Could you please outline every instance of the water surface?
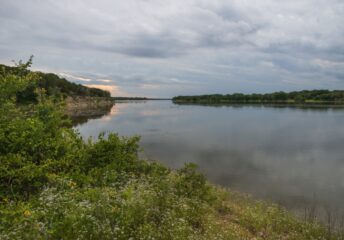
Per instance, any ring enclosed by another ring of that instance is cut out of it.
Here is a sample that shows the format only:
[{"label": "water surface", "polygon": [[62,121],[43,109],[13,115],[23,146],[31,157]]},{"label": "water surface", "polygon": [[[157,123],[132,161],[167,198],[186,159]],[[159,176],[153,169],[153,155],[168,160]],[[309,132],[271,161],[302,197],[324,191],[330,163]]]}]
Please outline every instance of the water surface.
[{"label": "water surface", "polygon": [[142,135],[141,145],[144,149],[144,156],[150,159],[157,160],[173,168],[179,168],[186,162],[193,162],[198,164],[201,170],[211,182],[251,194],[257,198],[274,201],[300,214],[306,209],[316,207],[316,211],[325,213],[330,211],[338,214],[344,210],[344,110],[339,108],[307,108],[235,105],[229,106],[217,106],[177,105],[169,101],[143,101],[138,103],[130,102],[116,104],[109,114],[98,119],[92,119],[76,127],[84,137],[96,136],[101,132],[117,132],[121,135]]}]

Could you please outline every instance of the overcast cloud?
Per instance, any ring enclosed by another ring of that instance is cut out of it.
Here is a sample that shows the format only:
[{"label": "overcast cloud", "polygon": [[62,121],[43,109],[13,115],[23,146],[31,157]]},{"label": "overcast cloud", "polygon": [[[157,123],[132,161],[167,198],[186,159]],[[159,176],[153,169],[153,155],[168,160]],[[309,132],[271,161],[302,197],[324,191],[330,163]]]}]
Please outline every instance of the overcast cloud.
[{"label": "overcast cloud", "polygon": [[84,84],[109,89],[115,96],[135,96],[168,97],[185,94],[252,92],[286,91],[308,89],[344,89],[344,0],[239,0],[229,1],[213,0],[201,1],[175,0],[171,1],[155,0],[128,0],[124,1],[104,0],[79,0],[72,1],[28,0],[22,1],[0,0],[0,62],[7,64],[12,60],[27,59],[31,54],[35,55],[33,69],[56,73],[72,81]]}]

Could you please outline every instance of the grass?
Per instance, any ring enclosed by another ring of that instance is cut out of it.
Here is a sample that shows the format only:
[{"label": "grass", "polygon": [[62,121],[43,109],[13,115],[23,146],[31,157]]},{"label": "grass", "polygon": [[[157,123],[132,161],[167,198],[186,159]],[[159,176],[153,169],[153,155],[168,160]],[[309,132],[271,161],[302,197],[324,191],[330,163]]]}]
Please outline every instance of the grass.
[{"label": "grass", "polygon": [[93,184],[81,186],[76,181],[53,174],[49,176],[49,183],[41,193],[29,201],[17,202],[3,200],[0,209],[2,223],[0,227],[0,239],[171,239],[272,239],[293,239],[297,240],[310,239],[343,239],[342,235],[328,231],[325,226],[315,223],[307,223],[297,219],[284,209],[273,204],[255,200],[245,195],[204,182],[204,178],[195,171],[194,166],[190,166],[178,171],[170,171],[154,163],[153,170],[149,174],[128,176],[128,173],[116,173],[112,171],[106,171],[101,175],[108,180],[100,184]]}]

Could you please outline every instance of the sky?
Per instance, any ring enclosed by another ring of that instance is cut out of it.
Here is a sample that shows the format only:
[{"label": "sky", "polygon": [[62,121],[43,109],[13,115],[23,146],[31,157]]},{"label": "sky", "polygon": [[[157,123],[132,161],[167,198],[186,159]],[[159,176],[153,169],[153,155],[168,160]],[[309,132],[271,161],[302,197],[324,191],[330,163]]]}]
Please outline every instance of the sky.
[{"label": "sky", "polygon": [[53,72],[71,81],[90,86],[109,90],[113,96],[173,97],[179,95],[190,95],[220,93],[225,94],[237,92],[250,93],[261,93],[277,91],[290,91],[308,89],[344,89],[344,0],[205,0],[124,0],[53,0],[0,0],[0,63],[11,64],[12,60],[25,60],[34,54],[33,69],[45,72]]}]

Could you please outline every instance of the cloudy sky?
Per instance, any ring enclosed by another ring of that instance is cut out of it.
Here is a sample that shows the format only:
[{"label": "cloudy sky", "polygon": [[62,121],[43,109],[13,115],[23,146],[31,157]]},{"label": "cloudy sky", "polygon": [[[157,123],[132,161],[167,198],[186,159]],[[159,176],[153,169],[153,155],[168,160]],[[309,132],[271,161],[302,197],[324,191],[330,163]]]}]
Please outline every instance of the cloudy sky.
[{"label": "cloudy sky", "polygon": [[210,93],[257,92],[286,91],[308,89],[344,89],[344,0],[208,0],[204,1],[198,0],[96,0],[53,0],[0,0],[0,63],[10,64],[12,60],[27,59],[31,54],[35,55],[33,69],[49,72],[54,72],[72,81],[110,90],[114,96],[135,96],[168,97],[177,95]]}]

